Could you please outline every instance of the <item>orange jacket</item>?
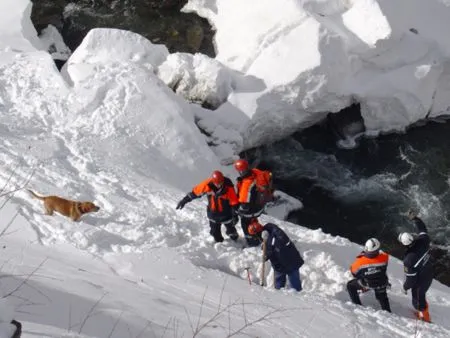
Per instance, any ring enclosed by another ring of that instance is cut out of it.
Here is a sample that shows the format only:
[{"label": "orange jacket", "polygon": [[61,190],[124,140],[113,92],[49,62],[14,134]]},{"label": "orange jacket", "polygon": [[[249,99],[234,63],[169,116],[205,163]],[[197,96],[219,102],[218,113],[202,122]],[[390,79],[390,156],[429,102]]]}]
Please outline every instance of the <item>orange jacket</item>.
[{"label": "orange jacket", "polygon": [[225,222],[232,219],[232,207],[237,206],[239,203],[234,189],[234,185],[229,178],[225,178],[223,186],[219,189],[212,183],[211,178],[207,178],[192,189],[193,198],[197,198],[207,194],[208,200],[208,205],[207,210],[208,218],[217,222]]},{"label": "orange jacket", "polygon": [[353,276],[362,281],[365,286],[370,287],[381,287],[387,285],[388,281],[387,274],[386,275],[388,265],[389,255],[381,251],[376,255],[372,256],[363,252],[359,255],[357,257],[350,267],[350,270]]}]

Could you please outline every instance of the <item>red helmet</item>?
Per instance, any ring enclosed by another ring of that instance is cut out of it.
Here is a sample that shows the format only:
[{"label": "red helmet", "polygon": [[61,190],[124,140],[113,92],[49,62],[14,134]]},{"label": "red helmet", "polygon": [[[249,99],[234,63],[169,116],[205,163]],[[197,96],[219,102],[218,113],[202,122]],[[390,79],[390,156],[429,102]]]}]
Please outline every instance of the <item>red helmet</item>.
[{"label": "red helmet", "polygon": [[259,223],[257,219],[254,219],[249,225],[247,231],[248,229],[248,233],[253,236],[263,231],[264,230],[263,226]]},{"label": "red helmet", "polygon": [[235,169],[240,172],[243,172],[248,170],[249,169],[249,165],[247,160],[243,159],[238,159],[234,164]]},{"label": "red helmet", "polygon": [[222,172],[218,171],[214,171],[211,176],[211,181],[217,186],[221,186],[224,182],[224,176]]}]

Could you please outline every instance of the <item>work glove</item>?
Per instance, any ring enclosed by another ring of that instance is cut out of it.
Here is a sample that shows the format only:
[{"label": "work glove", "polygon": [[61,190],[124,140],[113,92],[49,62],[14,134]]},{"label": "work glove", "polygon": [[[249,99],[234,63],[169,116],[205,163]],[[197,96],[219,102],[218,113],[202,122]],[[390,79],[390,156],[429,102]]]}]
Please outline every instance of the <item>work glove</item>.
[{"label": "work glove", "polygon": [[176,207],[177,210],[182,210],[185,205],[186,204],[191,201],[191,199],[189,195],[187,195],[181,200],[180,200]]},{"label": "work glove", "polygon": [[407,215],[408,219],[412,220],[416,218],[417,216],[417,212],[412,209],[410,209],[409,211],[408,209]]},{"label": "work glove", "polygon": [[269,232],[267,230],[263,230],[261,234],[261,238],[265,241],[267,240],[269,236]]},{"label": "work glove", "polygon": [[239,216],[237,214],[233,214],[232,217],[232,225],[234,225],[238,224],[239,220]]}]

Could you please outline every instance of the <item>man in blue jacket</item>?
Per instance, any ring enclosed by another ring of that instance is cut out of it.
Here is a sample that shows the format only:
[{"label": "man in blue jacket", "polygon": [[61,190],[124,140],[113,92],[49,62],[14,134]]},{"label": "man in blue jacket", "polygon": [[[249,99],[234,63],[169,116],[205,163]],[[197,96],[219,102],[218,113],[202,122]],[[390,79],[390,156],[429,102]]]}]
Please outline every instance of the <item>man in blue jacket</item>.
[{"label": "man in blue jacket", "polygon": [[430,238],[426,227],[423,221],[419,218],[415,212],[409,210],[408,218],[414,222],[419,234],[413,234],[405,232],[399,234],[398,239],[407,249],[403,259],[405,275],[405,281],[403,285],[404,293],[411,289],[412,300],[412,304],[416,311],[416,315],[419,319],[427,322],[431,321],[425,294],[431,285],[433,278],[433,269],[430,252]]},{"label": "man in blue jacket", "polygon": [[296,289],[298,291],[302,291],[302,285],[299,272],[299,268],[303,265],[304,262],[300,254],[293,243],[289,238],[284,231],[274,224],[268,223],[264,226],[259,223],[257,219],[255,219],[248,225],[248,233],[253,236],[260,238],[266,242],[266,252],[265,261],[270,260],[274,273],[274,285],[275,289],[285,288],[287,277],[292,288]]}]

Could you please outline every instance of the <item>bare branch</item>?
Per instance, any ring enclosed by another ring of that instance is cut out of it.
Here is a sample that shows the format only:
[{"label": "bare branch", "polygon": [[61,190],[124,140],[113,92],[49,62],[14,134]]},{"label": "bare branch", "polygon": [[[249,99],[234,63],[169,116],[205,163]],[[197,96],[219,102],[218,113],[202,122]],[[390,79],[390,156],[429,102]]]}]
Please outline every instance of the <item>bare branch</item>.
[{"label": "bare branch", "polygon": [[[31,173],[22,185],[15,189],[7,192],[2,192],[0,195],[0,197],[7,196],[5,195],[10,195],[18,191],[23,189],[27,186],[34,174],[37,168],[35,167],[34,167],[31,172]],[[0,209],[2,209],[7,202],[11,199],[11,196],[9,196],[7,200],[4,202],[2,206],[0,206]]]},{"label": "bare branch", "polygon": [[287,309],[274,309],[254,320],[244,324],[242,327],[233,332],[229,335],[228,334],[227,338],[235,336],[243,333],[243,331],[250,327],[255,325],[256,324],[266,320],[269,320],[269,317],[276,313],[287,311]]},{"label": "bare branch", "polygon": [[[18,215],[19,213],[19,212],[18,210],[15,214],[9,221],[5,227],[2,231],[1,233],[0,231],[0,237],[2,237],[12,224]],[[3,204],[0,208],[0,209],[3,208]]]},{"label": "bare branch", "polygon": [[192,334],[195,334],[195,332],[192,321],[190,317],[189,312],[188,312],[186,307],[184,307],[185,312],[190,326],[191,328]]},{"label": "bare branch", "polygon": [[11,291],[3,296],[2,298],[4,298],[8,297],[12,295],[20,289],[23,285],[27,283],[30,278],[43,266],[48,259],[49,258],[45,258],[31,273],[27,275],[27,276],[20,284],[16,286],[16,288]]},{"label": "bare branch", "polygon": [[[206,287],[202,297],[201,304],[200,303],[200,308],[197,320],[196,329],[195,331],[198,332],[199,327],[202,313],[205,300],[207,289],[208,291],[208,287]],[[220,308],[220,305],[219,306]]]},{"label": "bare branch", "polygon": [[170,323],[173,319],[171,316],[168,321],[164,327],[164,329],[163,333],[161,337],[162,338],[166,335],[165,334],[167,331]]},{"label": "bare branch", "polygon": [[[135,338],[141,338],[142,334],[146,332],[148,327],[150,327],[152,323],[150,323],[152,322],[148,320],[146,325],[144,327],[138,334]],[[152,334],[154,337],[154,334],[152,330]]]},{"label": "bare branch", "polygon": [[122,310],[119,316],[116,320],[109,335],[108,334],[108,338],[111,338],[117,326],[120,321],[121,318],[123,314],[123,312]]},{"label": "bare branch", "polygon": [[15,175],[16,171],[19,166],[19,163],[18,163],[11,173],[7,180],[3,186],[0,190],[0,197],[3,196],[2,194],[5,190],[7,186],[11,180],[14,175]]},{"label": "bare branch", "polygon": [[80,328],[78,332],[80,335],[82,332],[82,330],[87,321],[92,315],[92,314],[95,309],[100,303],[103,299],[108,293],[104,293],[90,309],[86,316],[84,318],[81,324]]}]

